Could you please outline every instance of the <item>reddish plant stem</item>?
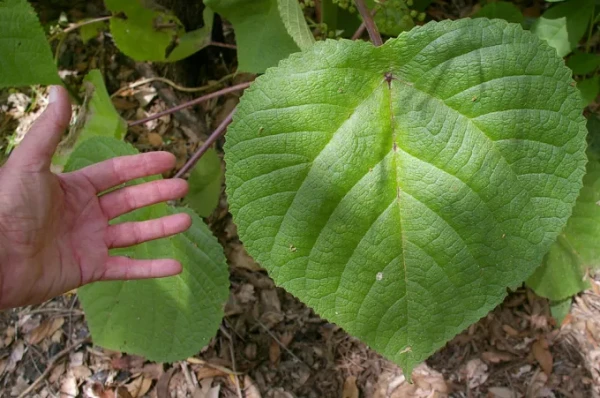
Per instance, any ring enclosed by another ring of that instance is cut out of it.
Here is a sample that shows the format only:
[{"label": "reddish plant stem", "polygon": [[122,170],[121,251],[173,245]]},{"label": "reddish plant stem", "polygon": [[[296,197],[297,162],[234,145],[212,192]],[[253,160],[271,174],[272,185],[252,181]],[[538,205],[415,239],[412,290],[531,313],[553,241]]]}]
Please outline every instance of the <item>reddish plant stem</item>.
[{"label": "reddish plant stem", "polygon": [[321,0],[314,0],[315,8],[315,14],[317,22],[318,23],[322,23],[322,15]]},{"label": "reddish plant stem", "polygon": [[194,167],[197,162],[206,152],[225,132],[228,126],[232,122],[232,118],[235,111],[235,107],[219,125],[210,136],[193,155],[185,164],[176,174],[173,178],[181,178]]},{"label": "reddish plant stem", "polygon": [[364,0],[355,0],[356,6],[362,18],[370,37],[372,43],[376,46],[381,46],[383,43],[381,36],[372,17],[371,13],[366,6]]},{"label": "reddish plant stem", "polygon": [[[363,21],[355,32],[351,38],[351,40],[357,40],[361,37],[364,32],[366,28],[364,21]],[[371,12],[371,16],[374,17],[377,13],[379,10],[379,8],[375,7]]]},{"label": "reddish plant stem", "polygon": [[210,41],[210,45],[214,46],[219,47],[230,49],[237,50],[237,46],[232,44],[217,42],[212,41],[211,43]]},{"label": "reddish plant stem", "polygon": [[243,83],[220,90],[200,97],[195,99],[158,113],[154,114],[142,119],[128,122],[128,126],[130,127],[146,123],[146,122],[154,120],[166,115],[168,115],[178,111],[198,104],[209,100],[215,98],[234,92],[238,91],[243,90],[250,86],[252,82],[246,82],[248,83]]}]

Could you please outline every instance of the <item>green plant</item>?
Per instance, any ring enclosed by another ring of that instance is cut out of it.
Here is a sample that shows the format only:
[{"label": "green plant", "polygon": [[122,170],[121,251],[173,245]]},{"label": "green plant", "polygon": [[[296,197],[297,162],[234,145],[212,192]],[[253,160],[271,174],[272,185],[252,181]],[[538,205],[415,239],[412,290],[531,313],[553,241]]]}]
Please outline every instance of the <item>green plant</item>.
[{"label": "green plant", "polygon": [[[586,131],[581,97],[562,58],[579,43],[569,31],[572,21],[583,21],[579,11],[566,10],[561,4],[551,7],[529,33],[519,25],[485,18],[431,22],[391,39],[381,46],[346,39],[315,42],[309,26],[347,35],[359,27],[358,10],[374,44],[381,42],[376,22],[387,24],[385,31],[394,35],[409,28],[402,22],[419,23],[421,6],[410,2],[370,3],[381,16],[372,17],[363,0],[356,0],[356,11],[349,2],[321,1],[321,21],[306,23],[301,5],[294,0],[226,1],[205,0],[207,19],[214,10],[230,21],[236,31],[240,71],[266,72],[246,91],[234,115],[230,114],[177,176],[184,174],[201,158],[198,168],[191,171],[192,192],[185,201],[203,216],[209,215],[217,204],[221,186],[221,161],[211,146],[233,119],[225,145],[227,198],[241,238],[251,255],[268,271],[278,285],[400,365],[407,371],[502,301],[508,291],[532,275],[546,254],[544,266],[528,282],[543,293],[542,278],[562,267],[561,238],[584,235],[577,250],[591,260],[574,264],[578,278],[598,256],[589,246],[598,230],[580,222],[596,216],[597,184],[595,152],[591,149],[586,178]],[[93,285],[79,290],[95,341],[103,345],[166,361],[185,358],[209,340],[219,324],[227,291],[227,271],[220,247],[203,222],[194,215],[194,226],[187,234],[127,250],[125,255],[148,257],[169,253],[181,260],[186,271],[181,276],[164,280]],[[118,47],[135,58],[171,61],[211,42],[206,30],[190,39],[170,11],[142,2],[110,2],[111,29]],[[88,77],[84,123],[75,131],[66,171],[136,150],[121,141],[125,125],[113,109],[97,72]],[[143,53],[118,35],[128,29],[153,38],[161,45]],[[123,217],[139,220],[182,210],[159,205]],[[500,4],[482,9],[481,14],[520,20],[514,9]],[[197,99],[192,104],[249,86],[243,83]],[[179,323],[178,334],[170,337],[161,323],[166,318]],[[136,315],[146,334],[125,327],[127,318]],[[42,80],[34,73],[27,84],[55,82],[48,67]],[[594,74],[597,64],[587,58],[580,69]],[[28,8],[24,0],[4,0],[17,10]],[[22,84],[10,70],[4,85]],[[556,36],[549,33],[557,18],[563,22]],[[583,286],[578,285],[554,300],[568,297]],[[0,6],[0,21],[8,15]],[[157,30],[156,20],[168,23]],[[587,16],[584,33],[592,22]],[[568,220],[575,204],[575,217]]]}]

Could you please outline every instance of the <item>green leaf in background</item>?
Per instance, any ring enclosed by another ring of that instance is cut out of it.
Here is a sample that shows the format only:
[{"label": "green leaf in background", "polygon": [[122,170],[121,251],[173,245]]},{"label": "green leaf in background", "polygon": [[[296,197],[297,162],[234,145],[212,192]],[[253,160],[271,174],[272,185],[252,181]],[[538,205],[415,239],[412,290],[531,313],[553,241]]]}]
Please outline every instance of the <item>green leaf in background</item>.
[{"label": "green leaf in background", "polygon": [[560,301],[550,301],[550,309],[552,317],[556,320],[557,326],[558,328],[562,324],[564,320],[570,312],[571,309],[572,299],[568,298]]},{"label": "green leaf in background", "polygon": [[221,187],[223,180],[223,174],[221,166],[221,160],[214,149],[210,148],[202,157],[193,169],[188,179],[189,187],[189,191],[185,199],[189,206],[194,210],[202,217],[207,217],[214,211],[218,204],[221,192]]},{"label": "green leaf in background", "polygon": [[374,17],[374,20],[381,33],[390,36],[396,36],[405,31],[412,29],[415,25],[413,19],[410,15],[410,10],[404,0],[390,0],[383,2],[378,2],[375,0],[366,0],[366,3],[370,10],[372,10],[376,7],[380,8]]},{"label": "green leaf in background", "polygon": [[[86,44],[91,40],[97,37],[101,31],[103,31],[107,26],[107,21],[98,21],[83,25],[79,29],[80,37],[84,44]],[[85,18],[82,22],[87,21]]]},{"label": "green leaf in background", "polygon": [[76,122],[70,131],[66,139],[61,142],[53,159],[53,164],[57,166],[64,165],[73,149],[74,149],[83,141],[93,137],[110,137],[121,140],[125,137],[127,130],[127,125],[126,121],[122,119],[112,104],[110,97],[106,89],[102,75],[99,70],[91,70],[85,78],[83,83],[84,93],[84,103],[77,117]]},{"label": "green leaf in background", "polygon": [[157,4],[152,0],[105,0],[105,6],[116,16],[110,20],[111,33],[119,49],[128,56],[139,61],[173,62],[187,57],[203,48],[209,44],[212,25],[212,15],[211,11],[205,11],[204,17],[208,17],[203,28],[192,32],[186,33],[183,25],[177,17],[170,11]]},{"label": "green leaf in background", "polygon": [[344,40],[319,42],[306,52],[295,54],[256,80],[243,96],[227,134],[225,151],[227,196],[240,237],[255,260],[268,270],[275,282],[328,319],[403,367],[405,373],[504,300],[508,287],[515,288],[534,271],[566,223],[579,192],[585,168],[585,126],[578,89],[572,86],[571,72],[551,47],[518,25],[499,20],[467,19],[427,23],[377,47],[365,42]]},{"label": "green leaf in background", "polygon": [[300,49],[304,51],[309,48],[314,44],[315,40],[313,35],[307,24],[303,11],[299,4],[298,0],[278,0],[279,12],[282,20],[289,34],[294,40]]},{"label": "green leaf in background", "polygon": [[[128,256],[140,259],[163,258],[175,258],[183,264],[183,271],[180,275],[161,279],[130,281],[100,282],[77,289],[94,342],[106,348],[141,355],[156,362],[170,362],[184,359],[199,352],[215,334],[224,315],[223,308],[229,293],[228,270],[221,247],[202,220],[190,210],[173,208],[164,204],[159,204],[134,211],[118,218],[114,222],[141,221],[185,211],[192,216],[193,226],[185,233],[124,249],[112,250],[111,254]],[[113,157],[138,153],[128,143],[105,137],[96,137],[81,144],[73,153],[66,167],[70,171]],[[139,182],[149,180],[140,178]]]},{"label": "green leaf in background", "polygon": [[574,54],[567,59],[566,63],[568,67],[572,69],[574,75],[586,75],[594,72],[600,65],[600,54],[595,54],[579,52]]},{"label": "green leaf in background", "polygon": [[0,88],[12,86],[23,86],[37,84],[47,85],[56,84],[61,84],[57,69],[52,56],[50,47],[34,10],[26,0],[2,0],[0,4],[0,24],[2,31],[0,38],[0,82]]},{"label": "green leaf in background", "polygon": [[588,79],[581,80],[577,83],[577,87],[580,91],[583,101],[586,106],[594,102],[600,92],[600,80],[599,76],[595,76]]},{"label": "green leaf in background", "polygon": [[327,26],[329,31],[336,31],[341,32],[341,37],[350,38],[358,28],[360,26],[361,22],[360,16],[357,11],[351,13],[347,10],[341,8],[330,0],[321,0],[321,10],[322,20]]},{"label": "green leaf in background", "polygon": [[499,1],[486,4],[476,13],[472,16],[475,18],[503,19],[509,22],[521,24],[524,19],[523,15],[520,9],[512,3],[503,1]]},{"label": "green leaf in background", "polygon": [[281,19],[278,7],[278,0],[205,0],[206,5],[232,23],[235,32],[238,52],[239,71],[254,73],[262,73],[269,67],[275,66],[281,60],[285,58],[291,53],[299,51],[299,47],[288,33]]},{"label": "green leaf in background", "polygon": [[592,15],[594,0],[578,0],[564,2],[551,7],[533,24],[531,31],[540,38],[547,41],[549,45],[555,48],[559,56],[563,57],[569,54],[572,50],[576,48],[579,42],[587,31]]},{"label": "green leaf in background", "polygon": [[527,284],[539,295],[556,301],[565,299],[572,296],[589,287],[587,275],[589,269],[597,269],[600,265],[600,157],[596,153],[589,149],[588,156],[587,172],[583,180],[584,184],[567,225],[544,259],[542,264],[528,280]]}]

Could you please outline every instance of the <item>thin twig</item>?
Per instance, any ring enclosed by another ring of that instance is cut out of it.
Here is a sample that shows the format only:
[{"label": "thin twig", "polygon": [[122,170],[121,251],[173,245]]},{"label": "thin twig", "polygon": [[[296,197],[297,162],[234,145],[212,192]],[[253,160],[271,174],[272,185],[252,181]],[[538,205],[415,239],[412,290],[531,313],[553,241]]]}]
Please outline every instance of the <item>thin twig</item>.
[{"label": "thin twig", "polygon": [[235,50],[237,50],[237,46],[235,45],[230,44],[226,43],[218,42],[211,41],[210,44],[212,46],[220,47]]},{"label": "thin twig", "polygon": [[157,119],[161,117],[198,104],[209,100],[215,98],[234,92],[246,89],[251,85],[251,81],[246,83],[243,83],[233,86],[211,93],[190,101],[184,103],[174,107],[158,113],[154,114],[142,119],[128,122],[129,127],[139,125]]},{"label": "thin twig", "polygon": [[308,366],[305,362],[298,357],[279,340],[267,327],[267,326],[263,324],[260,320],[255,318],[255,320],[274,340],[278,345],[290,355],[297,361],[307,366]]},{"label": "thin twig", "polygon": [[212,145],[226,130],[229,124],[231,123],[235,108],[234,108],[214,131],[210,136],[185,164],[176,174],[173,178],[181,178],[188,172],[192,169],[197,162]]},{"label": "thin twig", "polygon": [[78,23],[72,24],[67,28],[55,34],[49,38],[50,42],[54,40],[61,35],[65,35],[86,25],[93,24],[95,23],[109,20],[115,16],[111,15],[109,16],[101,17],[82,21]]},{"label": "thin twig", "polygon": [[[366,28],[365,22],[363,21],[355,32],[351,38],[351,40],[356,40],[360,38],[364,32]],[[375,6],[371,12],[371,16],[373,17],[376,15],[380,8]]]},{"label": "thin twig", "polygon": [[381,46],[383,43],[381,36],[379,32],[372,16],[370,12],[366,6],[364,0],[355,0],[356,6],[363,20],[370,37],[371,41],[374,46]]},{"label": "thin twig", "polygon": [[67,354],[81,345],[90,341],[89,337],[77,341],[73,344],[67,347],[55,355],[49,360],[46,368],[44,372],[26,389],[17,397],[19,398],[23,398],[27,396],[36,389],[37,386],[49,375],[56,365],[59,360]]},{"label": "thin twig", "polygon": [[127,85],[121,88],[111,95],[111,99],[119,95],[125,91],[132,89],[157,81],[167,84],[175,89],[179,91],[191,93],[205,91],[214,88],[223,84],[226,80],[230,79],[236,75],[234,74],[230,74],[223,77],[216,82],[199,87],[185,87],[181,86],[170,80],[166,78],[157,76],[140,80]]},{"label": "thin twig", "polygon": [[[234,372],[237,372],[236,368],[235,357],[233,346],[233,341],[230,337],[229,339],[229,343],[230,353],[232,364],[232,368]],[[235,382],[236,391],[238,396],[238,398],[243,398],[242,392],[240,386],[239,380],[237,375],[233,376],[232,376]]]}]

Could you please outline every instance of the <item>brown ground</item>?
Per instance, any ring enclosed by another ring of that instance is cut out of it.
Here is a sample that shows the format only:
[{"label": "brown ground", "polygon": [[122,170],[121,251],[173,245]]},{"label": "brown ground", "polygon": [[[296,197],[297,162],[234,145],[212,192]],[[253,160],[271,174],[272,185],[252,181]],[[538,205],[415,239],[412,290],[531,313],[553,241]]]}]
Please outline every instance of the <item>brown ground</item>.
[{"label": "brown ground", "polygon": [[[334,325],[322,320],[292,296],[274,286],[272,281],[246,254],[239,240],[224,198],[208,222],[224,247],[231,268],[231,293],[222,327],[210,345],[196,356],[176,364],[156,364],[135,356],[105,350],[93,345],[76,294],[68,294],[38,306],[17,309],[0,313],[0,396],[65,397],[184,397],[205,398],[228,397],[344,397],[475,397],[506,398],[529,397],[600,397],[600,283],[576,298],[571,313],[559,328],[550,316],[547,302],[525,289],[510,294],[502,305],[458,336],[412,373],[413,384],[407,383],[399,368],[378,355]],[[190,63],[164,67],[133,63],[115,49],[106,34],[84,46],[75,32],[69,36],[60,52],[60,63],[68,82],[77,85],[89,69],[102,69],[110,93],[124,89],[113,101],[126,120],[138,119],[199,95],[182,93],[163,84],[127,88],[129,84],[153,75],[166,76],[185,86],[202,86],[210,84],[234,71],[234,51],[215,47],[204,50],[191,61],[201,65],[191,69]],[[178,158],[180,168],[197,146],[237,103],[237,95],[229,95],[174,116],[169,116],[131,130],[127,138],[142,151],[158,149],[172,151]],[[41,89],[0,93],[0,143],[2,153],[16,129],[16,140],[40,112],[46,100],[46,93]],[[101,14],[95,3],[73,2],[69,12],[70,21]],[[431,15],[461,14],[465,4],[453,3],[433,5]],[[222,84],[251,80],[252,76],[238,76]],[[51,19],[52,10],[42,9],[41,13]]]}]

